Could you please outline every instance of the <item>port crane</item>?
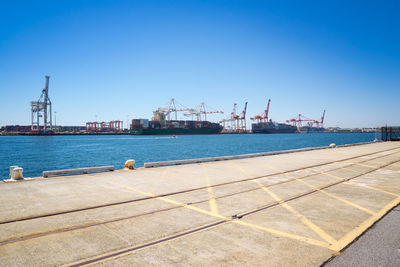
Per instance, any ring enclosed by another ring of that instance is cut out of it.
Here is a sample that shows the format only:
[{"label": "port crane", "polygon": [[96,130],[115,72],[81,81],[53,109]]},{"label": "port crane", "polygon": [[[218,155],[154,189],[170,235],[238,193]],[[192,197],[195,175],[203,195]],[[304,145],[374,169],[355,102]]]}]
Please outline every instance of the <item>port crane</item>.
[{"label": "port crane", "polygon": [[235,118],[237,121],[237,132],[246,132],[246,118],[247,106],[248,102],[245,102],[245,105],[243,111],[239,114],[241,115],[237,115],[237,118]]},{"label": "port crane", "polygon": [[305,122],[307,127],[313,127],[314,123],[317,125],[317,128],[323,128],[323,124],[325,115],[325,111],[324,109],[323,114],[320,120],[316,120],[308,118],[301,114],[299,114],[294,118],[290,119],[285,122],[290,123],[292,123],[293,126],[297,126],[299,132],[303,126],[303,122]]},{"label": "port crane", "polygon": [[[208,120],[207,119],[207,114],[219,114],[217,113],[223,114],[223,112],[211,108],[205,105],[205,104],[206,103],[202,102],[197,109],[190,109],[189,112],[183,114],[186,116],[196,116],[198,122],[202,120],[202,114],[204,114],[204,121]],[[206,106],[207,107],[208,111],[206,110]]]},{"label": "port crane", "polygon": [[[168,102],[167,107],[161,108],[160,107],[157,111],[166,115],[169,122],[170,118],[170,114],[173,113],[175,114],[175,120],[177,120],[177,112],[180,111],[189,111],[193,112],[194,109],[190,108],[188,108],[177,102],[176,102],[174,98],[173,98]],[[177,106],[179,107],[181,108],[177,108]]]},{"label": "port crane", "polygon": [[269,118],[268,116],[269,112],[270,101],[272,100],[268,99],[267,108],[261,115],[256,115],[253,117],[249,119],[254,120],[256,120],[257,123],[264,122],[268,122]]},{"label": "port crane", "polygon": [[315,121],[315,124],[316,122],[318,128],[322,128],[325,126],[323,126],[325,114],[326,110],[324,110],[322,115],[320,121]]},{"label": "port crane", "polygon": [[309,125],[316,120],[310,119],[301,114],[298,114],[297,116],[286,121],[288,123],[292,123],[293,126],[296,126],[298,131],[300,132],[300,131],[303,126],[303,122],[305,122]]},{"label": "port crane", "polygon": [[233,111],[230,113],[230,117],[227,118],[222,120],[221,122],[223,125],[224,129],[225,129],[229,132],[237,133],[242,132],[246,132],[246,117],[247,107],[247,103],[246,101],[244,109],[240,114],[236,114],[237,106],[236,102],[235,104],[234,102]]},{"label": "port crane", "polygon": [[237,105],[235,102],[233,106],[233,111],[231,112],[229,117],[225,119],[224,118],[221,122],[225,130],[230,132],[234,132],[236,127],[235,121]]},{"label": "port crane", "polygon": [[[44,133],[47,131],[53,131],[52,120],[52,104],[48,94],[49,84],[49,80],[50,76],[45,76],[46,81],[45,82],[45,87],[42,91],[42,93],[38,101],[31,101],[31,131],[41,131]],[[43,118],[43,126],[40,125],[40,118]]]}]

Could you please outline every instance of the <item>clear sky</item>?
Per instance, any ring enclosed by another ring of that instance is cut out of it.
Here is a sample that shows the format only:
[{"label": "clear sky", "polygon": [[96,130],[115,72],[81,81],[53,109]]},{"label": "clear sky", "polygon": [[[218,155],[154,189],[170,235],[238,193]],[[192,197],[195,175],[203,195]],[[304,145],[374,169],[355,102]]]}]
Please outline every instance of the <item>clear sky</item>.
[{"label": "clear sky", "polygon": [[41,1],[0,0],[0,125],[19,124],[30,125],[30,101],[38,99],[44,86],[44,75],[51,75],[49,94],[57,115],[57,125],[83,125],[88,121],[107,121],[116,119],[151,118],[153,109],[165,105],[171,97],[188,107],[194,107],[204,101],[207,105],[226,112],[221,116],[210,117],[215,121],[228,116],[234,103],[238,103],[239,112],[248,100],[248,115],[253,116],[265,110],[267,99],[271,98],[270,118],[282,122],[300,113],[318,120],[323,110],[327,109],[325,126],[354,127],[371,127],[385,125],[400,125],[400,1],[239,1],[235,0],[219,1],[172,0],[164,1],[73,0]]}]

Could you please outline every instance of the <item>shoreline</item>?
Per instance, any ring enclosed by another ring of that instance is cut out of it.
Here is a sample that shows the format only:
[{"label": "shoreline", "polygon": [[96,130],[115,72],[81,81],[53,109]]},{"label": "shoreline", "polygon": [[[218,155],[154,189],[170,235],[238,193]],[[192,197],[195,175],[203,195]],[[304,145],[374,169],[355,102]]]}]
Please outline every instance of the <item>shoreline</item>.
[{"label": "shoreline", "polygon": [[[353,146],[359,146],[376,143],[383,142],[378,140],[377,141],[373,141],[356,143],[341,145],[332,144],[328,146],[313,147],[309,147],[294,149],[276,151],[245,154],[240,154],[228,156],[223,156],[202,158],[198,158],[178,160],[165,161],[153,162],[145,162],[144,165],[145,166],[134,168],[136,170],[140,170],[144,169],[184,165],[212,162],[235,160],[240,159],[246,159],[260,157],[279,155],[288,154],[294,154],[294,153],[311,151],[329,149],[350,147]],[[19,180],[1,179],[1,181],[5,183],[14,182],[30,181],[38,179],[45,179],[57,177],[64,177],[89,174],[87,172],[85,173],[81,173],[62,175],[47,177],[40,176],[30,177],[25,177],[24,180]],[[118,169],[113,166],[115,168],[113,172],[123,171],[125,168]],[[91,174],[102,173],[101,171],[99,172],[91,172]],[[87,166],[83,168],[93,168],[93,166]],[[59,171],[57,170],[45,170],[48,171]]]},{"label": "shoreline", "polygon": [[[102,135],[133,135],[129,133],[122,132],[120,133],[106,132],[88,133],[90,132],[80,133],[79,132],[73,133],[25,133],[19,132],[21,133],[13,132],[0,132],[0,136],[68,136],[75,135],[79,136]],[[267,134],[247,132],[239,133],[232,133],[228,132],[224,133],[220,133],[220,135],[231,135],[254,134],[267,135],[284,134],[282,135],[289,134],[312,134],[319,133],[317,134],[324,133],[376,133],[373,131],[326,131],[322,132],[312,132],[306,133],[308,132],[282,133],[273,133]],[[172,134],[166,134],[164,135],[135,135],[138,136],[169,136]],[[208,135],[206,134],[189,134],[192,135]],[[176,135],[190,135],[188,134],[173,134]],[[209,134],[212,135],[217,135],[215,134]]]}]

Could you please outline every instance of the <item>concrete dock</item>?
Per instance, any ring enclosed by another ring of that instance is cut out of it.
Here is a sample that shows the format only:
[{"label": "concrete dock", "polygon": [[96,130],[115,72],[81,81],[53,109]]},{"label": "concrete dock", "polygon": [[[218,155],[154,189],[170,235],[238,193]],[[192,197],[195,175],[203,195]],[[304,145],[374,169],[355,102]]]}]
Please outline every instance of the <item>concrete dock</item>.
[{"label": "concrete dock", "polygon": [[231,160],[132,170],[121,170],[112,172],[36,179],[10,183],[0,183],[0,266],[79,266],[88,265],[111,266],[132,266],[165,265],[169,266],[240,265],[271,266],[318,266],[335,256],[400,202],[400,142],[381,142],[368,144]]}]

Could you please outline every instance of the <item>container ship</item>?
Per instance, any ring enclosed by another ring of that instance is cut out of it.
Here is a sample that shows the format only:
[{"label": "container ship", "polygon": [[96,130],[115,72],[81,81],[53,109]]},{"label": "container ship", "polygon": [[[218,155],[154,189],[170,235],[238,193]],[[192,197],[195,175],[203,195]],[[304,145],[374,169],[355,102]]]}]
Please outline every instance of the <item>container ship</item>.
[{"label": "container ship", "polygon": [[267,122],[252,123],[252,132],[255,133],[263,133],[267,134],[278,133],[294,133],[298,131],[296,126],[294,126],[287,124],[274,122],[271,120]]},{"label": "container ship", "polygon": [[187,121],[181,120],[159,121],[144,119],[134,119],[131,126],[130,133],[134,135],[179,135],[202,134],[220,134],[222,130],[222,126],[218,123],[215,123],[207,121]]},{"label": "container ship", "polygon": [[321,127],[317,127],[306,125],[308,126],[305,126],[301,127],[300,132],[308,133],[321,132],[325,132],[325,128]]},{"label": "container ship", "polygon": [[298,132],[298,128],[296,126],[283,123],[280,123],[274,122],[270,119],[269,118],[269,109],[271,100],[269,99],[267,104],[267,108],[262,114],[254,116],[251,120],[256,120],[257,122],[252,124],[252,132],[255,133],[273,134],[274,133],[293,133]]},{"label": "container ship", "polygon": [[[202,114],[213,113],[223,113],[219,111],[205,111],[204,103],[201,103],[199,108],[195,109],[183,107],[177,108],[174,99],[171,100],[166,108],[160,108],[153,112],[153,116],[152,120],[144,119],[133,119],[130,129],[130,133],[134,135],[179,135],[202,134],[220,134],[223,128],[219,123],[215,123],[205,120],[207,119],[202,120]],[[177,120],[177,111],[186,111],[185,116],[196,116],[198,120]],[[170,114],[175,112],[175,120],[170,120]]]}]

